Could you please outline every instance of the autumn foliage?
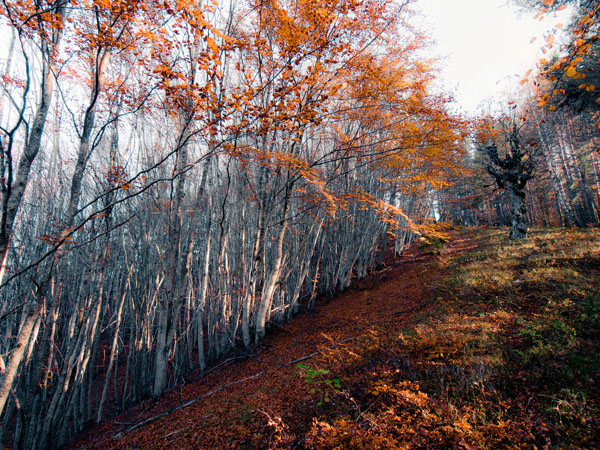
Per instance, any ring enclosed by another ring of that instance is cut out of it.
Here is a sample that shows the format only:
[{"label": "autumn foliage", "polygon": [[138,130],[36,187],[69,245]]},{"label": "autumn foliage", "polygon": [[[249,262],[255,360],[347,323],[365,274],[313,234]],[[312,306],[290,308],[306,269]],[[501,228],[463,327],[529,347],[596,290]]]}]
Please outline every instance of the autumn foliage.
[{"label": "autumn foliage", "polygon": [[398,254],[410,240],[431,227],[433,212],[428,200],[450,184],[458,171],[464,123],[446,111],[450,98],[431,94],[435,63],[422,58],[427,39],[410,25],[410,2],[369,0],[204,2],[122,1],[9,1],[0,8],[2,24],[12,35],[5,71],[0,114],[2,202],[0,226],[2,361],[0,409],[3,413],[2,442],[26,448],[48,448],[63,445],[81,430],[151,396],[159,398],[195,367],[204,372],[234,349],[258,346],[270,325],[291,319],[303,307],[313,308],[318,299],[344,289],[382,263],[391,234]]}]

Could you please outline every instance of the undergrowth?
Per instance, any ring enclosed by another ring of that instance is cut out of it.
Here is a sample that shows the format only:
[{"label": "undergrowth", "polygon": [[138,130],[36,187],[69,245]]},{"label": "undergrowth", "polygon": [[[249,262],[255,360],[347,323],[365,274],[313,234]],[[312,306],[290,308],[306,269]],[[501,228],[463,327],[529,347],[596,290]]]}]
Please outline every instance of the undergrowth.
[{"label": "undergrowth", "polygon": [[442,242],[425,242],[433,249],[444,276],[436,283],[433,297],[436,307],[425,317],[391,337],[374,326],[358,340],[350,353],[331,352],[330,366],[342,367],[333,376],[326,367],[299,366],[298,383],[308,385],[304,401],[296,405],[289,417],[279,419],[287,426],[273,424],[277,431],[269,436],[269,448],[365,449],[454,448],[476,449],[567,448],[578,449],[600,448],[600,361],[600,293],[598,289],[600,274],[600,232],[596,230],[532,230],[528,239],[518,242],[508,241],[504,229],[465,230],[459,235],[476,243],[473,249],[453,254]]}]

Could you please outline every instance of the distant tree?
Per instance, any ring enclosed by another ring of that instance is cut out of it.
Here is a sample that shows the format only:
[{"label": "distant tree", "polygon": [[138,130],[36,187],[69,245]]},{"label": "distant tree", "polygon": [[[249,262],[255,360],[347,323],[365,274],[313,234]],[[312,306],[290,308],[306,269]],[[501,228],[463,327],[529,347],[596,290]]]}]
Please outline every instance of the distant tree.
[{"label": "distant tree", "polygon": [[[505,192],[510,206],[509,212],[511,225],[509,235],[511,239],[516,240],[525,238],[527,234],[526,187],[528,181],[532,179],[535,166],[531,147],[523,145],[516,123],[513,122],[510,127],[503,130],[490,133],[484,131],[479,138],[478,150],[486,158],[486,170],[493,177],[498,188]],[[497,141],[501,139],[505,141],[499,146]]]}]

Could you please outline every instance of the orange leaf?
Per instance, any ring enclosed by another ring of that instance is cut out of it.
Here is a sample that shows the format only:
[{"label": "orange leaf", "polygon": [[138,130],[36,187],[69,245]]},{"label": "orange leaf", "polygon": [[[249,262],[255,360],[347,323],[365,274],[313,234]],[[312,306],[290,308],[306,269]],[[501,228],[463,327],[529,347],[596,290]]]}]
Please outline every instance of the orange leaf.
[{"label": "orange leaf", "polygon": [[577,73],[576,69],[572,66],[568,66],[565,71],[566,76],[570,78],[574,77]]},{"label": "orange leaf", "polygon": [[208,46],[213,52],[214,53],[219,53],[219,48],[212,37],[208,36],[206,38],[206,42]]}]

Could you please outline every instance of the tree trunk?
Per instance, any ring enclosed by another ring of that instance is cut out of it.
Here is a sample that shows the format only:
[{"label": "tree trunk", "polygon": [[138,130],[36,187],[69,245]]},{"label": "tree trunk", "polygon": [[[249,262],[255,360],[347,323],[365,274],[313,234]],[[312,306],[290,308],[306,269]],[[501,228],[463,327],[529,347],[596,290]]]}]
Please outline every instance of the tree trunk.
[{"label": "tree trunk", "polygon": [[161,296],[159,304],[159,323],[155,355],[153,396],[158,397],[165,392],[167,385],[169,338],[172,334],[171,328],[175,326],[177,319],[175,314],[179,300],[178,295],[181,291],[179,286],[183,280],[177,280],[180,249],[181,233],[181,220],[185,190],[185,178],[184,171],[187,165],[187,128],[190,120],[184,119],[179,141],[181,147],[177,153],[177,160],[174,172],[176,179],[170,212],[171,216],[169,226],[166,270],[167,274],[165,289]]},{"label": "tree trunk", "polygon": [[[538,134],[543,147],[542,151],[544,155],[550,174],[551,183],[556,196],[557,201],[560,210],[566,220],[568,226],[574,226],[576,222],[575,214],[568,198],[561,183],[553,155],[553,150],[551,145],[546,138],[545,134],[542,130],[542,124],[536,117]],[[563,221],[563,217],[561,217],[561,222]]]},{"label": "tree trunk", "polygon": [[286,196],[284,206],[284,211],[281,228],[278,239],[276,260],[271,274],[263,289],[260,305],[256,314],[255,327],[255,342],[259,342],[264,338],[266,323],[269,317],[274,294],[277,287],[280,281],[280,277],[283,269],[285,256],[283,250],[285,237],[288,224],[290,191],[292,187],[288,186],[286,189]]},{"label": "tree trunk", "polygon": [[509,237],[513,240],[519,240],[527,237],[526,209],[525,200],[525,193],[524,189],[518,189],[518,187],[510,187],[508,190],[508,194],[510,206],[510,217],[511,223]]},{"label": "tree trunk", "polygon": [[42,302],[37,302],[31,305],[26,317],[25,323],[19,333],[16,347],[11,355],[9,362],[3,375],[2,382],[0,385],[0,416],[4,408],[8,397],[11,392],[14,380],[16,376],[18,369],[29,343],[30,337],[37,320],[42,307]]},{"label": "tree trunk", "polygon": [[123,309],[129,286],[131,275],[133,271],[133,265],[130,265],[129,271],[118,308],[117,313],[115,328],[111,349],[109,363],[105,377],[105,381],[97,414],[96,423],[100,423],[102,419],[103,408],[106,400],[111,374],[117,357],[117,348]]}]

